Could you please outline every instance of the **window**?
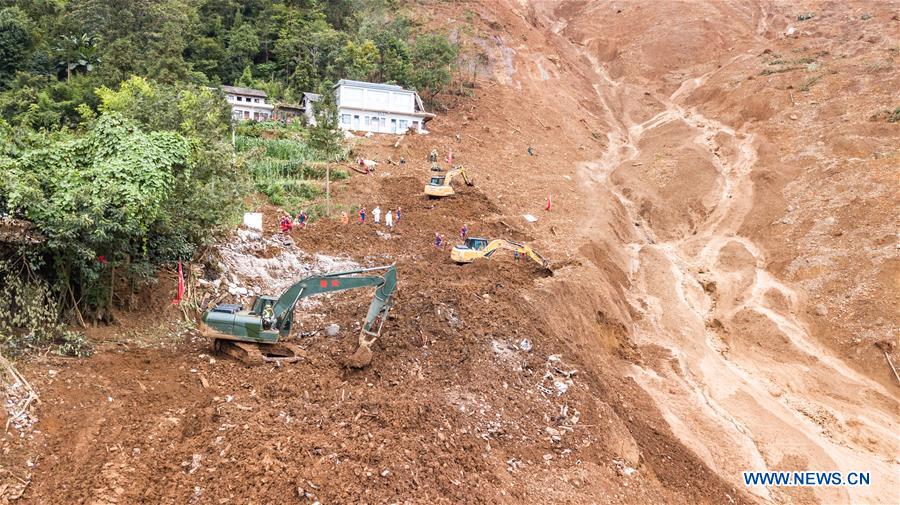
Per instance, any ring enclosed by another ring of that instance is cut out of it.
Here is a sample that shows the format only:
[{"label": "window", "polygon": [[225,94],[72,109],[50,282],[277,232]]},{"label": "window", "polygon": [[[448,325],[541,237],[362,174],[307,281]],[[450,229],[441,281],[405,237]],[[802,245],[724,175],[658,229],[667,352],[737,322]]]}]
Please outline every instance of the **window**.
[{"label": "window", "polygon": [[370,126],[370,116],[365,116],[364,119],[364,123],[366,127]]},{"label": "window", "polygon": [[341,116],[341,120],[342,124],[349,125],[350,123],[350,114],[342,114]]},{"label": "window", "polygon": [[412,123],[412,127],[415,131],[419,131],[419,121],[413,121]]},{"label": "window", "polygon": [[257,98],[255,98],[254,101],[254,103],[259,103],[259,99]]},{"label": "window", "polygon": [[400,128],[400,130],[405,132],[407,129],[408,121],[406,120],[400,120],[399,124]]},{"label": "window", "polygon": [[358,129],[360,126],[360,116],[358,115],[354,115],[353,118],[353,126]]},{"label": "window", "polygon": [[386,119],[385,117],[381,117],[380,120],[380,126],[383,128],[387,127],[386,126]]},{"label": "window", "polygon": [[237,95],[236,100],[240,102],[241,100],[242,102],[242,97],[238,96]]},{"label": "window", "polygon": [[391,133],[396,133],[397,131],[397,119],[392,118],[390,121],[391,125],[391,130],[390,128]]}]

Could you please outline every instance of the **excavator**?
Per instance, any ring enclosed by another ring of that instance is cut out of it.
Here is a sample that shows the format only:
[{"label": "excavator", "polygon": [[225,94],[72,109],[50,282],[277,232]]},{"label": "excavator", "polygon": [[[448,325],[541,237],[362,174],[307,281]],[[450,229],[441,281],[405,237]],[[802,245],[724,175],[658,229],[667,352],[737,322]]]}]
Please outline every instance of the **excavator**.
[{"label": "excavator", "polygon": [[474,181],[469,179],[463,166],[449,171],[443,175],[435,175],[430,178],[430,182],[425,187],[423,192],[431,198],[435,198],[453,195],[454,191],[451,185],[452,178],[460,174],[467,186],[474,186]]},{"label": "excavator", "polygon": [[295,345],[281,341],[290,335],[294,317],[294,310],[301,299],[320,294],[374,286],[375,292],[359,335],[359,345],[347,363],[353,368],[363,368],[371,362],[372,355],[371,346],[380,335],[383,324],[392,305],[391,297],[397,286],[396,270],[394,265],[378,267],[317,275],[305,278],[286,289],[279,297],[269,296],[260,296],[256,298],[250,310],[244,310],[240,304],[220,304],[204,313],[200,327],[203,335],[213,340],[214,349],[250,365],[262,364],[268,362],[296,362],[304,355],[303,351]]},{"label": "excavator", "polygon": [[539,264],[544,268],[549,268],[549,261],[532,249],[529,245],[504,239],[489,240],[485,238],[471,237],[467,237],[464,244],[454,246],[450,255],[451,260],[458,263],[470,263],[480,258],[491,258],[495,251],[502,249],[513,251],[517,255],[523,255]]}]

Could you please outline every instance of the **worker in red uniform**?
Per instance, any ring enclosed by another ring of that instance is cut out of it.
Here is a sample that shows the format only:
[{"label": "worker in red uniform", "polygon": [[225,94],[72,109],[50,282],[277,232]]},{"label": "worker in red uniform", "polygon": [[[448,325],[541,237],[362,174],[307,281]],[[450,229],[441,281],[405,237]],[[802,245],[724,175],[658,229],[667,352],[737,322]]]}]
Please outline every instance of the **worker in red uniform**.
[{"label": "worker in red uniform", "polygon": [[467,238],[469,230],[467,224],[464,224],[460,230],[460,236],[463,241]]},{"label": "worker in red uniform", "polygon": [[440,233],[436,232],[435,234],[434,243],[436,249],[441,249],[443,244],[443,238],[440,234]]},{"label": "worker in red uniform", "polygon": [[280,228],[282,233],[288,233],[292,230],[293,224],[291,218],[286,214],[282,216],[280,223]]},{"label": "worker in red uniform", "polygon": [[365,207],[361,206],[358,212],[359,217],[359,221],[360,225],[365,223],[366,215],[366,211]]}]

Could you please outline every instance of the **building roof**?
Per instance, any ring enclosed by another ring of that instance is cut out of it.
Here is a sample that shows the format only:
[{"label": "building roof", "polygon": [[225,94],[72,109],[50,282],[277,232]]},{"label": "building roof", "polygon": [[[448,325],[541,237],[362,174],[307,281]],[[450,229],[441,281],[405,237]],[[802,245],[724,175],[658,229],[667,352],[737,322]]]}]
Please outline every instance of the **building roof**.
[{"label": "building roof", "polygon": [[334,86],[346,85],[374,89],[392,91],[400,91],[413,92],[413,90],[407,90],[400,86],[391,84],[372,83],[360,81],[342,79]]},{"label": "building roof", "polygon": [[310,102],[316,102],[320,100],[322,95],[318,94],[309,92],[303,92],[303,96]]},{"label": "building roof", "polygon": [[226,93],[266,98],[267,96],[266,92],[256,89],[222,85],[221,88]]}]

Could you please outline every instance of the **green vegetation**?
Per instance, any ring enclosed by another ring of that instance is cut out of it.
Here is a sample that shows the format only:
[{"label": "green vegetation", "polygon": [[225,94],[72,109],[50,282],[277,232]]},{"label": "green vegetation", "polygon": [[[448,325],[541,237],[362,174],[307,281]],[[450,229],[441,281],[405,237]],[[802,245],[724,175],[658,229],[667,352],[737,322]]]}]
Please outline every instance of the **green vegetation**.
[{"label": "green vegetation", "polygon": [[[448,88],[459,48],[443,34],[426,32],[396,0],[319,0],[238,2],[233,0],[110,2],[106,0],[72,0],[42,2],[0,1],[0,218],[26,222],[42,240],[36,244],[0,242],[0,285],[9,291],[0,303],[0,348],[13,351],[55,344],[63,353],[84,354],[87,348],[59,322],[111,321],[116,306],[130,305],[134,291],[155,280],[158,266],[193,258],[238,221],[248,194],[261,191],[274,203],[294,212],[305,206],[312,217],[322,213],[311,201],[323,192],[326,164],[347,159],[330,95],[324,93],[315,126],[246,123],[232,126],[229,108],[217,86],[225,84],[262,88],[273,102],[299,103],[303,92],[326,92],[340,78],[367,79],[415,87],[433,105]],[[332,181],[348,177],[345,170],[332,170]]]},{"label": "green vegetation", "polygon": [[[281,132],[281,138],[263,138],[258,136],[238,135],[235,143],[237,152],[241,155],[254,183],[256,191],[265,194],[273,204],[283,207],[292,214],[296,214],[311,200],[321,195],[326,172],[325,164],[346,159],[347,154],[345,150],[323,149],[317,147],[309,140],[310,132],[287,132],[283,129],[276,128],[266,133]],[[347,170],[332,170],[330,176],[332,181],[348,178]]]},{"label": "green vegetation", "polygon": [[900,122],[900,107],[896,107],[893,111],[889,113],[887,120],[888,122],[893,123]]}]

